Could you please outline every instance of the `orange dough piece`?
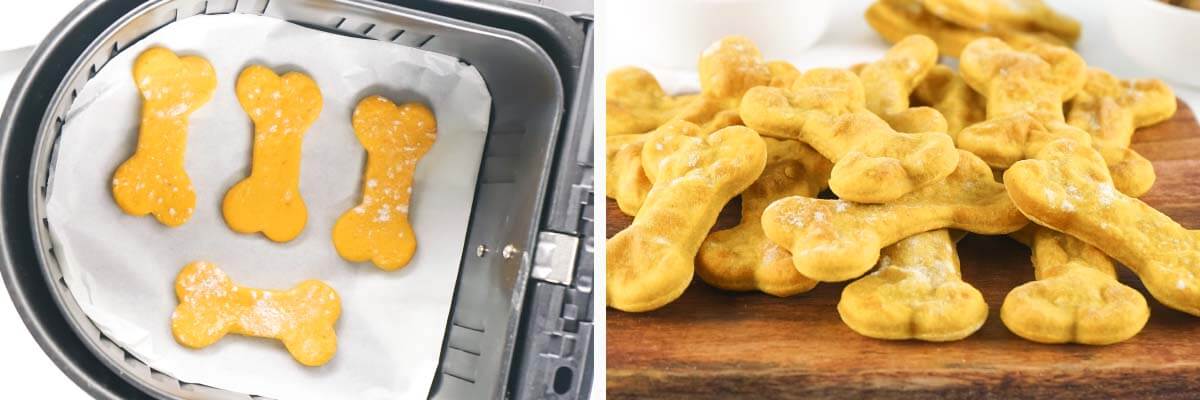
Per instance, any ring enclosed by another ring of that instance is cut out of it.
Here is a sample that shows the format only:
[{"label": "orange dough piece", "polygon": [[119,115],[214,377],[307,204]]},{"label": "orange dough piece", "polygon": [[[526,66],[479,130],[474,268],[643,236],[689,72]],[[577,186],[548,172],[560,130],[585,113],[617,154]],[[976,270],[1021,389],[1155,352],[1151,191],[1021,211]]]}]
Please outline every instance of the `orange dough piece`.
[{"label": "orange dough piece", "polygon": [[229,333],[280,340],[295,359],[303,365],[320,366],[329,361],[336,353],[337,341],[334,326],[341,313],[340,297],[335,290],[321,281],[307,280],[286,291],[261,290],[237,285],[221,270],[211,263],[199,261],[186,265],[177,276],[175,290],[179,303],[172,316],[172,331],[177,343],[192,348],[203,348],[216,342]]},{"label": "orange dough piece", "polygon": [[117,204],[127,214],[138,216],[153,214],[160,223],[172,227],[184,224],[194,212],[195,196],[191,182],[184,168],[184,160],[189,116],[212,98],[217,82],[212,66],[203,58],[192,56],[178,57],[171,50],[155,47],[145,51],[136,59],[133,69],[133,77],[143,99],[138,143],[135,153],[115,170],[112,181],[112,193]]},{"label": "orange dough piece", "polygon": [[304,228],[307,218],[306,207],[299,190],[301,147],[304,134],[320,114],[323,101],[318,85],[307,75],[297,72],[288,72],[281,77],[266,67],[253,65],[244,70],[239,77],[236,86],[238,100],[253,122],[255,128],[251,171],[250,176],[233,186],[226,194],[222,205],[224,218],[231,229],[240,233],[261,232],[275,242],[286,242],[296,237]]},{"label": "orange dough piece", "polygon": [[423,104],[408,103],[397,106],[385,97],[371,96],[360,101],[352,115],[352,125],[359,140],[367,152],[367,163],[363,178],[363,196],[361,204],[347,211],[338,220],[333,229],[333,243],[340,256],[347,260],[357,262],[369,260],[382,270],[395,270],[407,265],[416,250],[416,239],[409,221],[409,210],[414,172],[418,161],[430,148],[436,139],[437,123],[433,112]]}]

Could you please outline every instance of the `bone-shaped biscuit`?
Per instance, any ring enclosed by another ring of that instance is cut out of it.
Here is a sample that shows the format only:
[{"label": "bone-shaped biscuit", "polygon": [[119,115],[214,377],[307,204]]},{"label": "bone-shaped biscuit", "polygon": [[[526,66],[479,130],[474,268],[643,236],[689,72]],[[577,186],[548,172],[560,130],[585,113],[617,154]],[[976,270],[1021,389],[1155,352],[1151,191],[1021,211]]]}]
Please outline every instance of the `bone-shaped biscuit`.
[{"label": "bone-shaped biscuit", "polygon": [[175,292],[179,303],[171,317],[172,333],[178,343],[191,348],[203,348],[216,342],[229,333],[280,340],[292,356],[305,366],[320,366],[329,361],[336,353],[337,341],[334,326],[341,313],[340,298],[334,289],[317,280],[307,280],[286,291],[263,290],[236,285],[222,270],[209,262],[193,262],[184,267],[176,277]]},{"label": "bone-shaped biscuit", "polygon": [[436,141],[437,123],[433,112],[421,103],[406,103],[398,106],[382,96],[370,96],[360,101],[352,115],[352,125],[359,140],[367,152],[367,160],[363,178],[362,203],[344,213],[335,224],[333,231],[333,243],[339,255],[347,260],[357,262],[369,260],[380,269],[393,270],[406,266],[416,249],[416,239],[409,221],[409,211],[414,173],[418,162]]},{"label": "bone-shaped biscuit", "polygon": [[763,212],[762,223],[766,236],[792,253],[794,267],[803,275],[818,281],[842,281],[859,277],[877,263],[881,249],[915,234],[938,229],[951,228],[982,234],[1005,234],[1018,230],[1028,222],[1010,201],[1004,187],[993,179],[992,171],[981,159],[961,149],[957,168],[946,178],[885,204],[860,204],[834,200],[813,199],[795,196],[775,201]]},{"label": "bone-shaped biscuit", "polygon": [[916,234],[884,249],[876,271],[844,287],[837,309],[842,320],[854,331],[868,337],[897,340],[914,339],[929,341],[950,341],[962,339],[977,331],[983,324],[988,314],[988,307],[981,294],[976,288],[962,280],[958,258],[952,238],[946,229]]},{"label": "bone-shaped biscuit", "polygon": [[1089,146],[1069,140],[1060,140],[1046,146],[1036,158],[1018,162],[1004,173],[1004,182],[1013,203],[1034,222],[1075,237],[1099,249],[1128,267],[1139,276],[1153,297],[1169,307],[1200,316],[1200,234],[1187,229],[1152,207],[1115,189],[1101,155]]},{"label": "bone-shaped biscuit", "polygon": [[1073,43],[1078,39],[1081,29],[1079,22],[1067,16],[1056,12],[1039,0],[922,0],[925,9],[934,15],[960,26],[974,29],[985,30],[1002,29],[1024,31],[1043,31],[1054,35],[1069,43]]},{"label": "bone-shaped biscuit", "polygon": [[647,134],[633,134],[608,136],[606,140],[606,197],[614,199],[621,211],[627,215],[634,216],[640,208],[651,187],[651,183],[643,170],[641,153]]},{"label": "bone-shaped biscuit", "polygon": [[858,77],[850,71],[835,69],[814,69],[805,73],[795,81],[791,90],[766,87],[752,88],[744,97],[740,108],[741,116],[746,125],[766,136],[797,139],[807,143],[834,163],[829,185],[833,192],[845,200],[868,203],[880,203],[894,200],[914,190],[940,180],[954,170],[958,156],[950,137],[941,132],[913,134],[896,132],[883,120],[865,108],[864,89]]},{"label": "bone-shaped biscuit", "polygon": [[1144,297],[1137,291],[1118,282],[1112,262],[1103,252],[1073,237],[1039,226],[1031,224],[1014,236],[1031,248],[1036,280],[1014,288],[1006,297],[1001,309],[1001,319],[1011,332],[1029,340],[1044,343],[1077,343],[1099,345],[1121,342],[1134,336],[1143,328],[1149,317],[1149,309]]},{"label": "bone-shaped biscuit", "polygon": [[928,37],[920,35],[912,35],[896,43],[880,60],[864,65],[858,74],[865,90],[866,108],[882,118],[898,131],[915,133],[926,132],[947,132],[947,122],[940,112],[928,107],[910,107],[909,96],[937,63],[938,55],[937,45]]},{"label": "bone-shaped biscuit", "polygon": [[790,88],[796,79],[800,78],[801,72],[795,66],[785,61],[779,60],[767,61],[767,66],[770,72],[771,80],[768,84],[768,86],[780,88]]},{"label": "bone-shaped biscuit", "polygon": [[690,283],[694,272],[694,260],[701,243],[714,223],[720,211],[728,201],[751,185],[764,169],[767,155],[764,141],[753,130],[737,126],[722,129],[703,138],[696,138],[677,150],[664,161],[657,180],[630,226],[607,241],[606,293],[608,306],[625,311],[648,311],[662,306],[678,298]]},{"label": "bone-shaped biscuit", "polygon": [[1110,169],[1115,184],[1119,190],[1137,198],[1150,189],[1155,179],[1152,163],[1128,147],[1136,129],[1163,121],[1171,117],[1177,108],[1174,93],[1165,83],[1154,79],[1120,80],[1103,70],[1092,68],[1088,70],[1088,78],[1081,92],[1070,103],[1071,107],[1066,119],[1069,124],[1085,131],[1091,135],[1093,147],[1100,151]]},{"label": "bone-shaped biscuit", "polygon": [[1064,40],[1050,33],[1042,31],[1023,31],[1000,26],[985,31],[967,28],[946,21],[926,10],[921,0],[880,0],[868,7],[864,17],[870,26],[889,42],[896,43],[908,36],[918,34],[928,36],[937,43],[941,54],[957,58],[967,44],[979,38],[992,37],[998,38],[1020,48],[1039,44],[1068,45]]},{"label": "bone-shaped biscuit", "polygon": [[141,216],[152,213],[159,222],[168,226],[177,226],[186,222],[194,212],[195,194],[189,177],[184,169],[184,162],[189,115],[211,99],[216,86],[216,78],[212,67],[205,59],[194,56],[179,57],[167,49],[155,47],[141,53],[134,62],[133,77],[143,99],[138,144],[134,154],[117,168],[112,179],[112,193],[117,204],[127,214]]},{"label": "bone-shaped biscuit", "polygon": [[268,68],[258,65],[252,65],[243,70],[239,77],[235,88],[239,102],[254,123],[254,135],[251,171],[249,176],[232,187],[225,195],[222,206],[224,218],[231,229],[240,233],[261,232],[272,241],[285,242],[298,236],[307,222],[306,207],[299,190],[302,137],[321,112],[323,99],[317,84],[308,76],[299,72],[288,72],[281,77]]},{"label": "bone-shaped biscuit", "polygon": [[730,229],[713,232],[703,241],[696,259],[696,272],[702,280],[721,289],[737,291],[757,290],[777,296],[789,296],[810,290],[817,283],[794,270],[789,252],[766,238],[761,227],[761,213],[772,201],[789,196],[814,197],[825,188],[832,165],[829,161],[806,145],[797,141],[764,138],[767,148],[767,160],[765,169],[756,181],[741,194],[741,219],[738,225]]},{"label": "bone-shaped biscuit", "polygon": [[606,135],[640,134],[653,130],[672,118],[697,98],[695,95],[673,96],[667,95],[655,77],[647,71],[637,67],[623,67],[610,72],[606,78]]},{"label": "bone-shaped biscuit", "polygon": [[956,139],[958,133],[965,127],[984,120],[985,116],[985,108],[984,99],[976,92],[952,69],[944,65],[935,65],[912,93],[916,100],[935,109],[940,112],[947,122],[947,133]]}]

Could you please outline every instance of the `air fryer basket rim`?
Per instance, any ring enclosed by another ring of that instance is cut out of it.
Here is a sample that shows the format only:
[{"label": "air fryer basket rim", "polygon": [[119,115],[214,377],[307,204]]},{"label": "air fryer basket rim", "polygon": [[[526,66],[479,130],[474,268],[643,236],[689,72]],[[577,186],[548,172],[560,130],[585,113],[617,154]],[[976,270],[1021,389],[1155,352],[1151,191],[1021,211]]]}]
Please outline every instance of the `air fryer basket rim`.
[{"label": "air fryer basket rim", "polygon": [[[89,53],[80,49],[101,43],[101,38],[90,44],[77,42],[82,32],[90,29],[87,24],[109,24],[106,31],[119,26],[114,22],[129,16],[134,8],[109,0],[83,4],[71,13],[37,49],[15,86],[0,126],[0,154],[4,155],[0,168],[3,201],[0,207],[4,228],[0,233],[0,271],[6,278],[9,293],[27,326],[43,349],[64,372],[92,395],[111,398],[126,398],[142,394],[121,384],[116,374],[96,370],[96,355],[103,353],[78,337],[71,341],[77,327],[68,323],[63,312],[71,312],[61,304],[57,315],[47,305],[48,300],[59,300],[43,282],[41,290],[31,282],[41,279],[52,282],[59,278],[50,274],[39,277],[41,271],[29,265],[36,255],[31,254],[30,243],[41,243],[29,235],[29,227],[12,222],[30,218],[26,212],[34,195],[23,197],[34,190],[22,190],[26,187],[41,184],[22,171],[31,164],[26,149],[33,140],[41,141],[40,135],[34,135],[30,127],[52,125],[55,112],[47,107],[44,114],[33,111],[53,93],[56,97],[66,95],[67,79],[56,70],[63,70],[64,61],[75,57],[73,66],[68,71],[81,72],[86,60],[80,55]],[[364,3],[373,8],[386,7],[444,23],[448,22],[519,42],[534,49],[550,64],[549,71],[554,74],[557,96],[551,132],[543,145],[545,149],[553,149],[563,111],[562,84],[554,70],[554,63],[537,44],[526,37],[504,29],[473,24],[406,8],[358,0],[339,0],[334,3]],[[520,299],[524,291],[528,259],[527,254],[515,261],[517,274],[510,299]],[[533,213],[526,243],[530,243],[537,230],[542,196],[533,196]],[[513,330],[519,318],[521,302],[515,300],[509,325],[505,328],[509,335],[505,347],[511,352]],[[489,395],[501,396],[506,378],[502,375],[492,381],[498,385]],[[157,0],[135,8],[140,9],[168,3],[188,3],[188,0]],[[544,190],[547,178],[545,171],[536,178],[536,185]],[[504,367],[501,372],[506,374],[512,354],[502,356]],[[46,87],[56,87],[59,79],[63,81],[61,89],[51,92]],[[455,294],[456,309],[462,281],[461,276]],[[470,261],[464,248],[463,273]],[[474,209],[470,231],[477,229]],[[165,397],[170,394],[151,390],[156,397]],[[447,347],[450,341],[450,325],[446,327]],[[551,25],[534,21],[530,26],[546,26]],[[495,137],[495,132],[489,131],[489,145]],[[469,238],[477,233],[469,233],[468,249],[474,242]],[[130,379],[124,370],[118,376]],[[444,346],[442,364],[447,362]],[[477,192],[476,208],[482,193]],[[433,395],[439,390],[436,379]],[[481,187],[485,178],[481,167]],[[546,159],[554,152],[545,150]],[[554,59],[559,62],[558,69],[563,70],[561,60]],[[68,44],[73,33],[76,41]],[[72,333],[64,333],[64,324]],[[261,1],[265,9],[269,2]],[[437,1],[427,2],[436,5]]]}]

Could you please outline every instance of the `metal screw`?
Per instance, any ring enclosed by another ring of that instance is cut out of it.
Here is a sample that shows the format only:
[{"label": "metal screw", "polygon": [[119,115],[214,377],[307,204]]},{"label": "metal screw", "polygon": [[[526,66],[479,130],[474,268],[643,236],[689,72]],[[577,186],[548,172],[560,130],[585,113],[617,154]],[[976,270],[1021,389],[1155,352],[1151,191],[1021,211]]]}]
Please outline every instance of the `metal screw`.
[{"label": "metal screw", "polygon": [[489,250],[487,246],[483,244],[481,244],[477,247],[476,251],[476,255],[481,258],[485,256]]},{"label": "metal screw", "polygon": [[502,257],[506,259],[510,259],[515,256],[520,251],[513,245],[508,243],[502,250]]}]

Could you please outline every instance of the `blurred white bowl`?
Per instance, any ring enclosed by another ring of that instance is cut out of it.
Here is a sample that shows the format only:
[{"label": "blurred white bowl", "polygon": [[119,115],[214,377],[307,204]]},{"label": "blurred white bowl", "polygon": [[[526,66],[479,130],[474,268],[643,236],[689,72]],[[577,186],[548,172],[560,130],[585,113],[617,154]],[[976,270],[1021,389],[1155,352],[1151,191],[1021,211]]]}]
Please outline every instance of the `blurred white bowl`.
[{"label": "blurred white bowl", "polygon": [[604,0],[601,4],[606,12],[600,17],[607,21],[605,35],[607,64],[611,67],[626,65],[683,70],[695,70],[701,52],[712,43],[727,35],[744,35],[756,42],[766,59],[793,58],[818,40],[825,30],[830,16],[832,2],[824,0]]},{"label": "blurred white bowl", "polygon": [[1142,67],[1169,80],[1200,88],[1200,12],[1166,4],[1153,0],[1109,0],[1107,14],[1109,27],[1120,49]]}]

